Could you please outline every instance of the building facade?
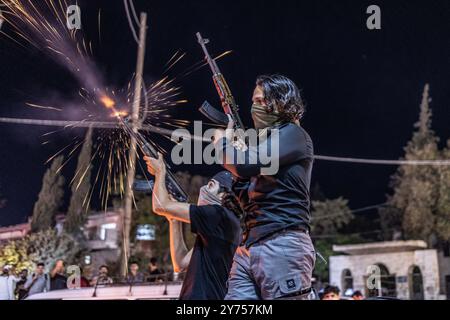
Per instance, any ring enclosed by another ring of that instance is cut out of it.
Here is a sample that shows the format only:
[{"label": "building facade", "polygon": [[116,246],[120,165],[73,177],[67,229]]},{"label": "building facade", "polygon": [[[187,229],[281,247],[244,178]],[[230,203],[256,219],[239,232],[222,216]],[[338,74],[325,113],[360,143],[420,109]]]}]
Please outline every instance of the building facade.
[{"label": "building facade", "polygon": [[84,260],[85,265],[89,265],[94,274],[100,266],[105,264],[108,265],[118,260],[121,252],[120,245],[120,241],[122,233],[122,219],[121,210],[110,211],[99,213],[89,215],[86,223],[83,229],[89,251]]},{"label": "building facade", "polygon": [[31,226],[30,221],[26,223],[21,224],[5,227],[0,227],[0,244],[7,241],[12,240],[20,239],[27,235],[31,230]]},{"label": "building facade", "polygon": [[[122,218],[121,209],[116,210],[90,214],[87,218],[86,223],[82,229],[87,240],[88,253],[85,257],[84,262],[85,266],[89,266],[94,272],[100,265],[109,263],[117,260],[120,254],[120,240],[122,233]],[[29,221],[26,223],[0,228],[0,244],[11,240],[15,240],[23,238],[31,232],[31,223]],[[65,215],[57,215],[55,229],[60,233],[63,228]]]},{"label": "building facade", "polygon": [[450,299],[450,257],[434,249],[428,249],[425,241],[396,241],[346,245],[334,245],[332,250],[342,255],[330,256],[330,283],[339,287],[344,294],[348,290],[358,290],[367,296],[386,296],[406,299],[419,300],[423,299],[430,300]]}]

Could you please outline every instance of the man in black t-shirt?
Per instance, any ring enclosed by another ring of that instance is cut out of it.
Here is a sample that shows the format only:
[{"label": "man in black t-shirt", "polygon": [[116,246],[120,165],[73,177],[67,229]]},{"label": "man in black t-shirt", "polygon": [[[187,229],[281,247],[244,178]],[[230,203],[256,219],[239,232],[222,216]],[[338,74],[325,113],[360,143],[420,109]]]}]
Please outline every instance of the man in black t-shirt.
[{"label": "man in black t-shirt", "polygon": [[[172,260],[175,273],[187,269],[180,296],[182,300],[223,300],[227,290],[226,285],[234,254],[241,240],[239,215],[241,214],[237,200],[231,191],[232,175],[226,171],[221,172],[214,176],[200,191],[198,205],[178,202],[172,199],[167,192],[165,179],[166,169],[160,153],[158,159],[145,157],[149,172],[155,176],[155,181],[153,193],[153,212],[166,217],[170,223],[170,243]],[[182,228],[182,222],[191,224],[191,231],[197,235],[193,249],[188,251],[183,239]]]},{"label": "man in black t-shirt", "polygon": [[157,259],[156,257],[152,257],[148,265],[147,272],[147,276],[146,281],[151,282],[155,282],[160,281],[164,278],[161,277],[160,279],[159,275],[163,274],[164,272],[159,268]]},{"label": "man in black t-shirt", "polygon": [[53,269],[50,273],[50,289],[51,291],[56,290],[60,290],[67,289],[67,278],[65,275],[65,263],[63,260],[59,259],[60,260],[57,260]]}]

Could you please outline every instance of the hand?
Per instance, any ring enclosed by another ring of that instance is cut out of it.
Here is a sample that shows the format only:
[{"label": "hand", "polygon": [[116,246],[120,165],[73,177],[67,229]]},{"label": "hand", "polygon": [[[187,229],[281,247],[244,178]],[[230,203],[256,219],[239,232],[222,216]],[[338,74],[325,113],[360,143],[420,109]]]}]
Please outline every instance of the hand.
[{"label": "hand", "polygon": [[227,125],[227,129],[233,129],[234,127],[234,122],[232,117],[230,116],[232,115],[227,114],[228,119],[229,121]]},{"label": "hand", "polygon": [[216,143],[224,137],[229,140],[233,140],[234,132],[234,122],[231,116],[227,114],[229,121],[227,125],[227,129],[225,130],[220,129],[216,129],[214,133],[213,138],[214,143]]},{"label": "hand", "polygon": [[232,142],[232,146],[238,150],[242,152],[244,152],[248,150],[248,148],[246,144],[242,139],[239,138]]},{"label": "hand", "polygon": [[224,136],[225,138],[225,131],[221,129],[216,129],[214,132],[214,133],[212,138],[214,143],[216,143],[222,139]]},{"label": "hand", "polygon": [[176,200],[170,193],[168,196],[171,201],[174,202],[178,202],[178,200]]},{"label": "hand", "polygon": [[144,160],[146,161],[147,167],[149,173],[155,176],[160,174],[165,173],[165,165],[162,154],[158,152],[158,159],[152,158],[153,157],[144,156]]},{"label": "hand", "polygon": [[64,262],[61,260],[59,260],[56,262],[55,269],[60,270],[63,268],[64,268]]},{"label": "hand", "polygon": [[229,120],[226,131],[225,132],[225,136],[227,140],[233,141],[234,139],[235,133],[236,133],[234,129],[234,122],[232,117],[229,114],[227,115]]}]

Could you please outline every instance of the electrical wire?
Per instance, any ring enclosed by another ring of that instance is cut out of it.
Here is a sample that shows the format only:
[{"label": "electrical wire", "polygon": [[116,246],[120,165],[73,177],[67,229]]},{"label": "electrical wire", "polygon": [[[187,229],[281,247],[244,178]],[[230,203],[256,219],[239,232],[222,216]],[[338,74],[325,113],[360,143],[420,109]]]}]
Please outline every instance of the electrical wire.
[{"label": "electrical wire", "polygon": [[396,160],[374,159],[352,158],[342,157],[338,157],[318,155],[314,155],[314,158],[318,160],[338,162],[357,163],[366,164],[389,165],[415,165],[419,166],[424,165],[438,165],[438,166],[442,165],[446,166],[450,165],[450,160]]},{"label": "electrical wire", "polygon": [[[375,209],[386,206],[388,204],[386,203],[381,203],[383,204],[374,205],[356,209],[350,211],[349,213],[352,214],[367,211],[374,209]],[[332,214],[328,215],[324,215],[316,217],[312,217],[312,221],[315,221],[327,218],[330,218],[342,216],[342,214]]]},{"label": "electrical wire", "polygon": [[[126,14],[130,29],[132,33],[133,37],[138,45],[139,45],[139,41],[135,27],[134,27],[132,19],[130,14],[130,10],[128,6],[129,4],[127,0],[123,0],[124,5]],[[139,23],[138,24],[139,26]]]},{"label": "electrical wire", "polygon": [[135,7],[133,1],[134,0],[129,0],[129,5],[131,9],[132,14],[134,18],[135,22],[139,27],[140,23],[140,22],[136,12]]}]

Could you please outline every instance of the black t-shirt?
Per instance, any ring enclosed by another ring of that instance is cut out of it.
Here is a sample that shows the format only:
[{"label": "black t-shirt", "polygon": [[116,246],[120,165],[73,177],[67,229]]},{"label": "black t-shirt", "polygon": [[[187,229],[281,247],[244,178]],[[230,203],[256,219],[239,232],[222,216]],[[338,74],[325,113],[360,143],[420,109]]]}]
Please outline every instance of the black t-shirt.
[{"label": "black t-shirt", "polygon": [[65,276],[58,273],[53,277],[51,277],[50,282],[50,290],[58,290],[67,289],[67,279]]},{"label": "black t-shirt", "polygon": [[163,271],[157,268],[152,271],[149,271],[148,273],[149,277],[147,277],[147,281],[150,282],[156,282],[158,280],[163,278],[157,277],[157,276],[164,273]]},{"label": "black t-shirt", "polygon": [[235,251],[240,242],[241,235],[239,219],[229,210],[218,205],[211,205],[201,206],[191,205],[190,209],[191,231],[197,235],[191,258],[180,295],[181,300],[223,300],[227,292],[226,283],[231,267]]}]

